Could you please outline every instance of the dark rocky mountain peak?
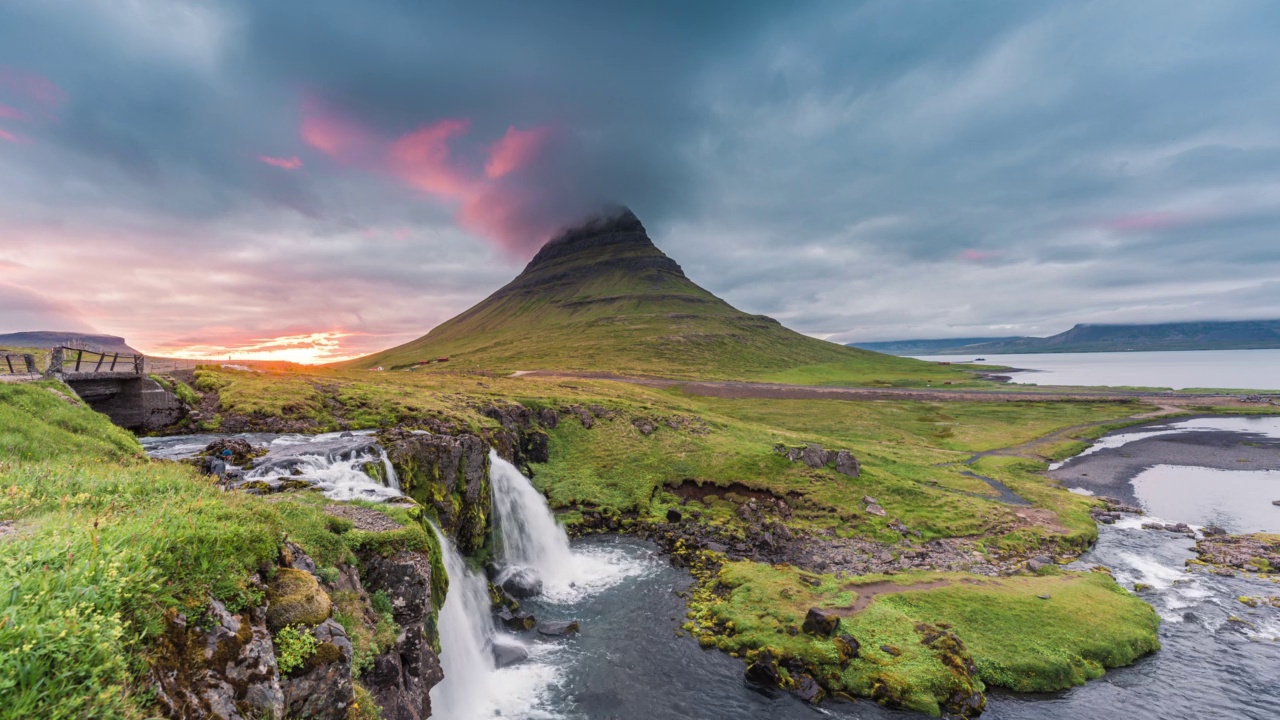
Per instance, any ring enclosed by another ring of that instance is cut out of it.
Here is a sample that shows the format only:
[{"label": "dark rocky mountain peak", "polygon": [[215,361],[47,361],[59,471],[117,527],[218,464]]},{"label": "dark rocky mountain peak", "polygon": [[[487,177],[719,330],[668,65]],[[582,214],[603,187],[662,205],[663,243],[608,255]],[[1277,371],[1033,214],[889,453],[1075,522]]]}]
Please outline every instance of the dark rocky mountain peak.
[{"label": "dark rocky mountain peak", "polygon": [[622,273],[622,277],[643,278],[656,286],[664,286],[674,282],[692,287],[680,266],[653,244],[639,218],[627,207],[619,207],[590,218],[563,231],[545,244],[519,275],[498,294],[579,283],[595,278]]}]

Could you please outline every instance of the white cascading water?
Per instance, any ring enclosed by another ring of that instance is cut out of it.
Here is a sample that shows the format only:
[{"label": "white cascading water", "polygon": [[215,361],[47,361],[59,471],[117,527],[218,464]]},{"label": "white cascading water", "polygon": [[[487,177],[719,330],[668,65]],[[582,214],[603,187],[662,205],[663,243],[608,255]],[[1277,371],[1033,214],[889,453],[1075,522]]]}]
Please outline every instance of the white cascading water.
[{"label": "white cascading water", "polygon": [[499,583],[518,571],[528,572],[541,581],[543,599],[557,603],[572,603],[640,572],[640,567],[623,556],[603,547],[577,552],[571,550],[568,537],[551,512],[545,498],[517,468],[491,451],[491,482],[494,516],[501,542]]},{"label": "white cascading water", "polygon": [[504,577],[521,570],[529,571],[542,582],[545,590],[552,594],[566,587],[575,580],[576,563],[566,532],[555,520],[545,499],[516,467],[490,451],[493,508],[501,540],[501,556]]},{"label": "white cascading water", "polygon": [[445,679],[430,691],[433,716],[455,720],[479,720],[521,713],[535,707],[544,690],[556,679],[558,672],[553,666],[533,661],[506,668],[497,668],[493,651],[493,644],[517,645],[530,650],[521,640],[498,630],[493,622],[486,580],[471,570],[446,536],[433,523],[432,528],[442,549],[444,564],[449,576],[449,588],[439,616],[440,657]]},{"label": "white cascading water", "polygon": [[385,449],[379,448],[380,456],[384,469],[386,485],[394,489],[398,492],[402,492],[402,488],[395,469]]}]

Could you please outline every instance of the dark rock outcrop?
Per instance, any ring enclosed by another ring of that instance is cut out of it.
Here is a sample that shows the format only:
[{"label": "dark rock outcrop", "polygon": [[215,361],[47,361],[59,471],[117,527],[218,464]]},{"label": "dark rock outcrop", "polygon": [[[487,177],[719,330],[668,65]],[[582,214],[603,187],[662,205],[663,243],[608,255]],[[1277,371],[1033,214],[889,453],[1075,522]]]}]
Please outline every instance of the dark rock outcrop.
[{"label": "dark rock outcrop", "polygon": [[296,670],[281,680],[280,684],[284,698],[286,717],[313,718],[320,720],[345,720],[348,710],[354,701],[354,690],[351,664],[353,656],[353,648],[342,626],[330,618],[314,628],[313,634],[318,642],[317,648],[300,669]]},{"label": "dark rock outcrop", "polygon": [[780,443],[774,446],[774,451],[782,455],[792,462],[802,462],[810,468],[818,469],[829,467],[846,476],[856,478],[860,476],[860,461],[848,450],[836,450],[826,449],[816,443],[810,443],[802,447],[791,447]]},{"label": "dark rock outcrop", "polygon": [[213,599],[202,617],[190,623],[185,615],[170,610],[166,618],[166,630],[157,643],[150,671],[151,685],[155,688],[157,706],[167,717],[188,720],[215,718],[223,720],[246,720],[258,716],[283,717],[285,698],[279,682],[276,659],[263,608],[253,608],[237,615],[228,612],[222,603]]},{"label": "dark rock outcrop", "polygon": [[473,435],[439,435],[424,433],[402,433],[397,437],[387,434],[381,439],[400,478],[403,491],[418,502],[435,510],[443,531],[451,537],[461,553],[469,555],[479,551],[484,545],[489,532],[491,512],[489,445],[480,437]]},{"label": "dark rock outcrop", "polygon": [[364,559],[363,584],[369,591],[386,593],[391,602],[393,618],[402,630],[394,646],[387,652],[375,658],[372,668],[365,673],[362,681],[381,707],[383,720],[422,720],[430,715],[429,690],[443,679],[443,672],[434,646],[438,641],[436,622],[436,606],[444,600],[433,596],[433,570],[429,559],[420,552],[401,551],[387,558],[372,554]]}]

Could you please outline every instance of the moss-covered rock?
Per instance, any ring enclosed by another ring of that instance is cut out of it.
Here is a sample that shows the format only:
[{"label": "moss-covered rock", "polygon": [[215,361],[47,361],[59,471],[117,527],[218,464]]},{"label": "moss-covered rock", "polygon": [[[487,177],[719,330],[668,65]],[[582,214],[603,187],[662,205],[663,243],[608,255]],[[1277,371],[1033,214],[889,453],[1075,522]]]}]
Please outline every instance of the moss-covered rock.
[{"label": "moss-covered rock", "polygon": [[331,600],[311,573],[291,568],[282,568],[268,586],[267,595],[268,604],[267,619],[268,627],[274,632],[290,625],[313,627],[328,619],[332,606]]},{"label": "moss-covered rock", "polygon": [[403,434],[397,437],[383,437],[383,442],[400,479],[403,492],[434,512],[443,531],[453,539],[460,552],[469,555],[481,552],[489,536],[492,507],[490,488],[489,445],[478,436],[467,434],[459,435]]}]

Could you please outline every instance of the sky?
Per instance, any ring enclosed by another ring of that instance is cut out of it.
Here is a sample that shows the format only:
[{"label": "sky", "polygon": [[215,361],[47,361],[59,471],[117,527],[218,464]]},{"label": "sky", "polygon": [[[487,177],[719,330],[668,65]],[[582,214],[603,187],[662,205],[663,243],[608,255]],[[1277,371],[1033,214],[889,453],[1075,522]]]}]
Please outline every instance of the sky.
[{"label": "sky", "polygon": [[382,0],[114,0],[8,0],[0,5],[0,332],[53,329],[110,332],[153,354],[326,361],[359,355],[413,339],[507,283],[550,235],[604,204],[627,204],[692,279],[745,311],[767,314],[800,331],[836,342],[1057,333],[1077,323],[1280,318],[1280,5],[1268,0],[1055,2],[657,0],[428,3]]}]

